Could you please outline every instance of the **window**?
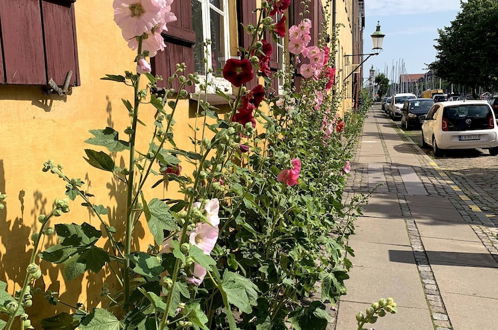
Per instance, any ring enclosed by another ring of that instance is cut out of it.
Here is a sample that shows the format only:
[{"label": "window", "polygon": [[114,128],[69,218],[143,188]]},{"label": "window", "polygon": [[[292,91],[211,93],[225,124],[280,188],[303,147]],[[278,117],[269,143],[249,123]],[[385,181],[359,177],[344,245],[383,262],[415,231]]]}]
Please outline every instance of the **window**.
[{"label": "window", "polygon": [[69,86],[79,85],[79,77],[76,41],[75,18],[73,0],[43,0],[39,1],[0,1],[0,40],[0,84],[33,85],[46,86],[51,81],[61,87],[68,80]]},{"label": "window", "polygon": [[[226,92],[231,91],[231,85],[223,79],[220,79],[223,66],[230,55],[229,14],[228,0],[191,0],[192,6],[192,19],[196,40],[196,44],[194,50],[195,70],[200,76],[202,82],[206,73],[206,66],[208,69],[208,79],[212,81],[217,85],[222,87]],[[203,42],[208,42],[207,48],[203,47]],[[214,92],[214,87],[208,92]]]}]

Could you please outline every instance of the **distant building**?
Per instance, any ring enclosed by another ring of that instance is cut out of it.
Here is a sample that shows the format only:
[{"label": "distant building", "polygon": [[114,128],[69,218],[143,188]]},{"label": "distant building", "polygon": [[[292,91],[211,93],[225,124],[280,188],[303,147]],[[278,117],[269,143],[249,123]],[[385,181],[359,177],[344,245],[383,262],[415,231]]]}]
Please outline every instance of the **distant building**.
[{"label": "distant building", "polygon": [[399,88],[400,92],[405,93],[412,93],[418,95],[420,95],[423,91],[423,83],[425,79],[426,74],[420,73],[422,74],[401,74],[399,78]]}]

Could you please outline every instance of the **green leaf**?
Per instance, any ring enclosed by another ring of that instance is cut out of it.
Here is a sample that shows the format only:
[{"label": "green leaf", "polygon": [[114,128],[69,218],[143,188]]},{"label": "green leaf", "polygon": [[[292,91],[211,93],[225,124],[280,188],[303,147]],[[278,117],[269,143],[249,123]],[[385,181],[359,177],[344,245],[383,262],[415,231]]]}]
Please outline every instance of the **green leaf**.
[{"label": "green leaf", "polygon": [[63,263],[64,266],[63,271],[63,275],[66,280],[71,281],[77,278],[82,275],[85,271],[87,266],[83,263],[79,262],[79,255],[74,255]]},{"label": "green leaf", "polygon": [[95,136],[85,141],[85,142],[92,145],[102,146],[107,148],[111,152],[118,152],[129,149],[129,143],[125,141],[119,140],[119,133],[111,127],[107,127],[101,131],[100,129],[88,131]]},{"label": "green leaf", "polygon": [[161,311],[159,312],[164,312],[166,305],[161,298],[154,293],[152,292],[148,292],[144,289],[142,288],[138,288],[139,291],[151,302],[155,309]]},{"label": "green leaf", "polygon": [[57,234],[62,240],[60,245],[67,246],[80,247],[84,246],[93,245],[102,236],[102,232],[94,227],[87,223],[84,223],[80,225],[72,223],[74,224],[59,224],[55,225],[55,230]]},{"label": "green leaf", "polygon": [[124,83],[126,80],[124,76],[120,75],[114,75],[106,74],[106,76],[100,79],[102,80],[106,80],[119,82]]},{"label": "green leaf", "polygon": [[58,244],[48,248],[41,253],[41,258],[46,261],[54,263],[59,264],[64,262],[78,251],[78,249],[74,247],[70,246],[63,246]]},{"label": "green leaf", "polygon": [[208,318],[202,310],[199,302],[195,302],[185,306],[187,307],[183,310],[183,314],[188,316],[186,317],[191,321],[193,325],[198,326],[199,328],[207,330],[208,328],[206,325],[207,321],[208,323]]},{"label": "green leaf", "polygon": [[136,274],[142,275],[150,279],[154,279],[162,273],[164,269],[161,264],[162,260],[159,256],[150,255],[146,253],[140,252],[132,254],[130,258],[134,265],[132,269]]},{"label": "green leaf", "polygon": [[7,323],[6,321],[0,319],[0,329],[4,329],[4,328]]},{"label": "green leaf", "polygon": [[119,330],[121,327],[120,322],[114,315],[107,311],[99,308],[95,308],[92,313],[82,319],[81,323],[79,326],[79,330]]},{"label": "green leaf", "polygon": [[105,153],[101,151],[96,151],[89,149],[85,149],[85,152],[88,158],[84,158],[90,165],[94,167],[105,171],[109,171],[111,172],[115,169],[115,164],[111,157]]},{"label": "green leaf", "polygon": [[207,255],[200,249],[196,246],[191,246],[189,253],[190,256],[199,264],[204,268],[209,270],[212,267],[209,267],[216,264],[216,263],[214,259],[211,256]]},{"label": "green leaf", "polygon": [[106,251],[101,248],[94,246],[92,246],[83,253],[81,255],[77,261],[86,265],[86,270],[90,270],[96,273],[99,272],[110,259],[109,255]]},{"label": "green leaf", "polygon": [[146,217],[149,229],[153,236],[157,245],[161,245],[165,238],[164,231],[174,231],[179,229],[173,217],[167,204],[158,199],[152,199],[147,206],[144,201],[144,213]]},{"label": "green leaf", "polygon": [[130,101],[125,99],[121,99],[123,103],[127,109],[129,113],[132,113],[133,111],[133,107]]},{"label": "green leaf", "polygon": [[100,205],[93,205],[95,212],[96,212],[101,215],[107,215],[109,212],[108,208],[104,207],[106,206]]},{"label": "green leaf", "polygon": [[236,273],[231,272],[227,270],[224,272],[223,279],[221,285],[224,291],[226,292],[229,303],[237,307],[241,312],[250,314],[252,311],[252,306],[257,306],[258,291],[258,287],[248,279]]},{"label": "green leaf", "polygon": [[325,330],[329,322],[330,317],[325,309],[325,305],[318,301],[314,301],[307,307],[302,308],[293,313],[290,321],[293,326],[295,330]]},{"label": "green leaf", "polygon": [[177,241],[175,240],[171,242],[171,247],[173,251],[173,256],[178,259],[179,259],[183,262],[187,261],[186,260],[186,257],[181,250],[180,245],[181,244]]},{"label": "green leaf", "polygon": [[67,313],[63,312],[56,315],[52,317],[41,320],[41,325],[44,330],[72,330],[77,328],[79,321],[71,315]]}]

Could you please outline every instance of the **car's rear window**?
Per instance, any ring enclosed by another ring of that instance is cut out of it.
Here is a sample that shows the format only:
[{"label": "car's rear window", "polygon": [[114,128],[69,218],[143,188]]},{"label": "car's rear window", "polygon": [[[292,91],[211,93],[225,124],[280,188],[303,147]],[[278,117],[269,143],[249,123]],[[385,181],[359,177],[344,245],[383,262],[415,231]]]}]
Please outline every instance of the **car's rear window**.
[{"label": "car's rear window", "polygon": [[411,101],[410,104],[410,111],[417,112],[417,113],[422,112],[423,112],[427,113],[430,108],[434,103],[432,100],[423,100],[419,101]]},{"label": "car's rear window", "polygon": [[415,99],[417,97],[413,96],[402,96],[398,97],[395,97],[395,103],[398,104],[404,103],[406,101],[411,99]]},{"label": "car's rear window", "polygon": [[488,129],[489,121],[489,117],[492,116],[490,107],[487,105],[461,105],[457,106],[444,107],[443,119],[444,118],[448,120],[448,131],[458,131],[475,130]]}]

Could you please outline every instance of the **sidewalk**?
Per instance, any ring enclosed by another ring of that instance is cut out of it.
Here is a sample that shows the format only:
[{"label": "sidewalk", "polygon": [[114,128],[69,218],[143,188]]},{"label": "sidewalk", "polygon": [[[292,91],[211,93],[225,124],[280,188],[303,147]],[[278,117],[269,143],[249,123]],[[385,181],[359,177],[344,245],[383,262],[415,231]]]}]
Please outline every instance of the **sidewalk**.
[{"label": "sidewalk", "polygon": [[365,193],[377,187],[364,210],[364,216],[357,221],[357,231],[350,241],[355,252],[354,265],[347,283],[348,294],[340,300],[336,330],[356,330],[355,313],[362,311],[379,298],[393,297],[398,305],[398,313],[381,319],[373,327],[378,330],[422,329],[438,329],[477,330],[498,329],[498,252],[494,225],[442,170],[410,140],[399,134],[395,126],[377,106],[370,110],[365,124],[350,191],[360,193]]}]

